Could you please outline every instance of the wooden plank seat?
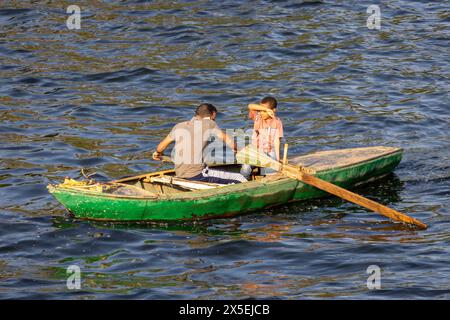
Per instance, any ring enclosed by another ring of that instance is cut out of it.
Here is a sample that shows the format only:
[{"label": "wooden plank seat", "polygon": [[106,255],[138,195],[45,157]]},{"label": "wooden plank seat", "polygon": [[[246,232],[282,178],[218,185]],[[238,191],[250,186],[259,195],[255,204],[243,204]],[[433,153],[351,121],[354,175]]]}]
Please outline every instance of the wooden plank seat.
[{"label": "wooden plank seat", "polygon": [[226,186],[226,184],[211,183],[199,181],[194,181],[175,177],[164,175],[159,176],[152,176],[145,179],[144,182],[155,183],[160,183],[168,185],[173,185],[182,187],[186,189],[193,190],[200,190],[216,188],[222,186]]}]

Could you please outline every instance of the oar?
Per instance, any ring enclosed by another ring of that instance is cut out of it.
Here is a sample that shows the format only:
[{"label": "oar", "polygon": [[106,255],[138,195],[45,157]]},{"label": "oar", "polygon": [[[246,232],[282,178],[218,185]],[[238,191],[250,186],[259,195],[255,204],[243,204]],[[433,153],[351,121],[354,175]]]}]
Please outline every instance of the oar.
[{"label": "oar", "polygon": [[[127,181],[133,179],[138,179],[146,177],[150,174],[147,173],[146,174],[135,176],[125,176],[115,180],[111,181],[111,183],[119,183]],[[162,167],[165,161],[166,162],[173,162],[171,158],[169,156],[161,155],[160,158],[161,163],[158,167],[157,165],[157,169]],[[164,173],[167,171],[168,172],[173,170],[166,170]],[[162,174],[163,172],[159,172]]]},{"label": "oar", "polygon": [[364,197],[316,177],[306,172],[307,170],[290,165],[282,164],[259,151],[254,147],[249,145],[236,154],[236,158],[238,163],[262,167],[269,167],[280,172],[289,177],[298,180],[334,195],[364,207],[394,220],[416,225],[422,229],[426,229],[427,225],[416,219],[408,216],[374,201]]},{"label": "oar", "polygon": [[160,157],[162,162],[173,162],[171,158],[168,156],[161,155]]}]

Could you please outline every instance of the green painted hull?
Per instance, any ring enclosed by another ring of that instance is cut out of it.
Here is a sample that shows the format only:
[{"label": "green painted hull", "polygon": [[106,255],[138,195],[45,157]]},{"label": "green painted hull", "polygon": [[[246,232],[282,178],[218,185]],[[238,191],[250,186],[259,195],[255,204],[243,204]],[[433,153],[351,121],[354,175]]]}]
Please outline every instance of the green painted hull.
[{"label": "green painted hull", "polygon": [[[292,179],[283,177],[278,179],[266,178],[255,181],[206,190],[199,190],[148,198],[111,195],[89,191],[82,191],[56,186],[49,186],[49,190],[59,202],[65,206],[75,217],[83,219],[118,221],[152,221],[156,222],[207,219],[230,216],[258,210],[272,206],[321,197],[328,194],[313,187]],[[339,165],[323,170],[318,170],[315,175],[320,178],[346,188],[351,188],[359,184],[365,183],[389,173],[400,163],[402,156],[402,149],[393,148],[391,152],[362,161],[357,161],[351,164]]]}]

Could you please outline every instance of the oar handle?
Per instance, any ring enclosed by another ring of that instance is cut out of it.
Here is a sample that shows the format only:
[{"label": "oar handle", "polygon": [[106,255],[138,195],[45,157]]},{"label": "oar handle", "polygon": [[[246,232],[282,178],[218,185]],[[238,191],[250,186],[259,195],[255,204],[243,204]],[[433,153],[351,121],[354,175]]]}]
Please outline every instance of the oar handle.
[{"label": "oar handle", "polygon": [[[160,154],[159,156],[159,160],[157,160],[155,161],[168,162],[173,162],[171,158],[168,156],[167,156]],[[155,160],[154,158],[152,159]]]},{"label": "oar handle", "polygon": [[163,156],[160,156],[162,162],[173,162],[171,158],[167,156],[161,155]]}]

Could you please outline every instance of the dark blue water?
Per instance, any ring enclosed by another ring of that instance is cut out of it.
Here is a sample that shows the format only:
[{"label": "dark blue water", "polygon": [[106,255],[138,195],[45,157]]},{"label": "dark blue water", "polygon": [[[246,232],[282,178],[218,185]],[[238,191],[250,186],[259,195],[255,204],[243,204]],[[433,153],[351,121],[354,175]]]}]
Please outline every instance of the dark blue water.
[{"label": "dark blue water", "polygon": [[[80,2],[82,17],[80,30],[66,29],[66,7],[57,2],[43,4],[33,1],[6,0],[1,2],[0,15],[0,298],[80,299],[119,298],[146,299],[303,298],[450,299],[450,144],[449,65],[450,7],[448,1],[223,1],[182,1],[178,2],[112,1]],[[46,184],[68,177],[81,178],[80,169],[98,173],[96,178],[104,180],[156,170],[160,165],[150,160],[153,149],[175,123],[191,118],[195,106],[201,102],[214,103],[221,112],[217,121],[222,128],[249,128],[245,106],[269,94],[277,97],[291,155],[330,149],[382,145],[405,148],[404,160],[393,174],[357,192],[424,221],[430,228],[421,231],[391,222],[378,215],[334,198],[294,204],[235,218],[192,224],[168,226],[100,224],[70,219],[62,207],[47,193]],[[66,288],[66,267],[77,264],[82,270],[80,291]],[[368,5],[379,4],[381,11],[381,30],[369,30],[366,25]],[[381,267],[381,290],[369,290],[366,285],[368,265]]]}]

